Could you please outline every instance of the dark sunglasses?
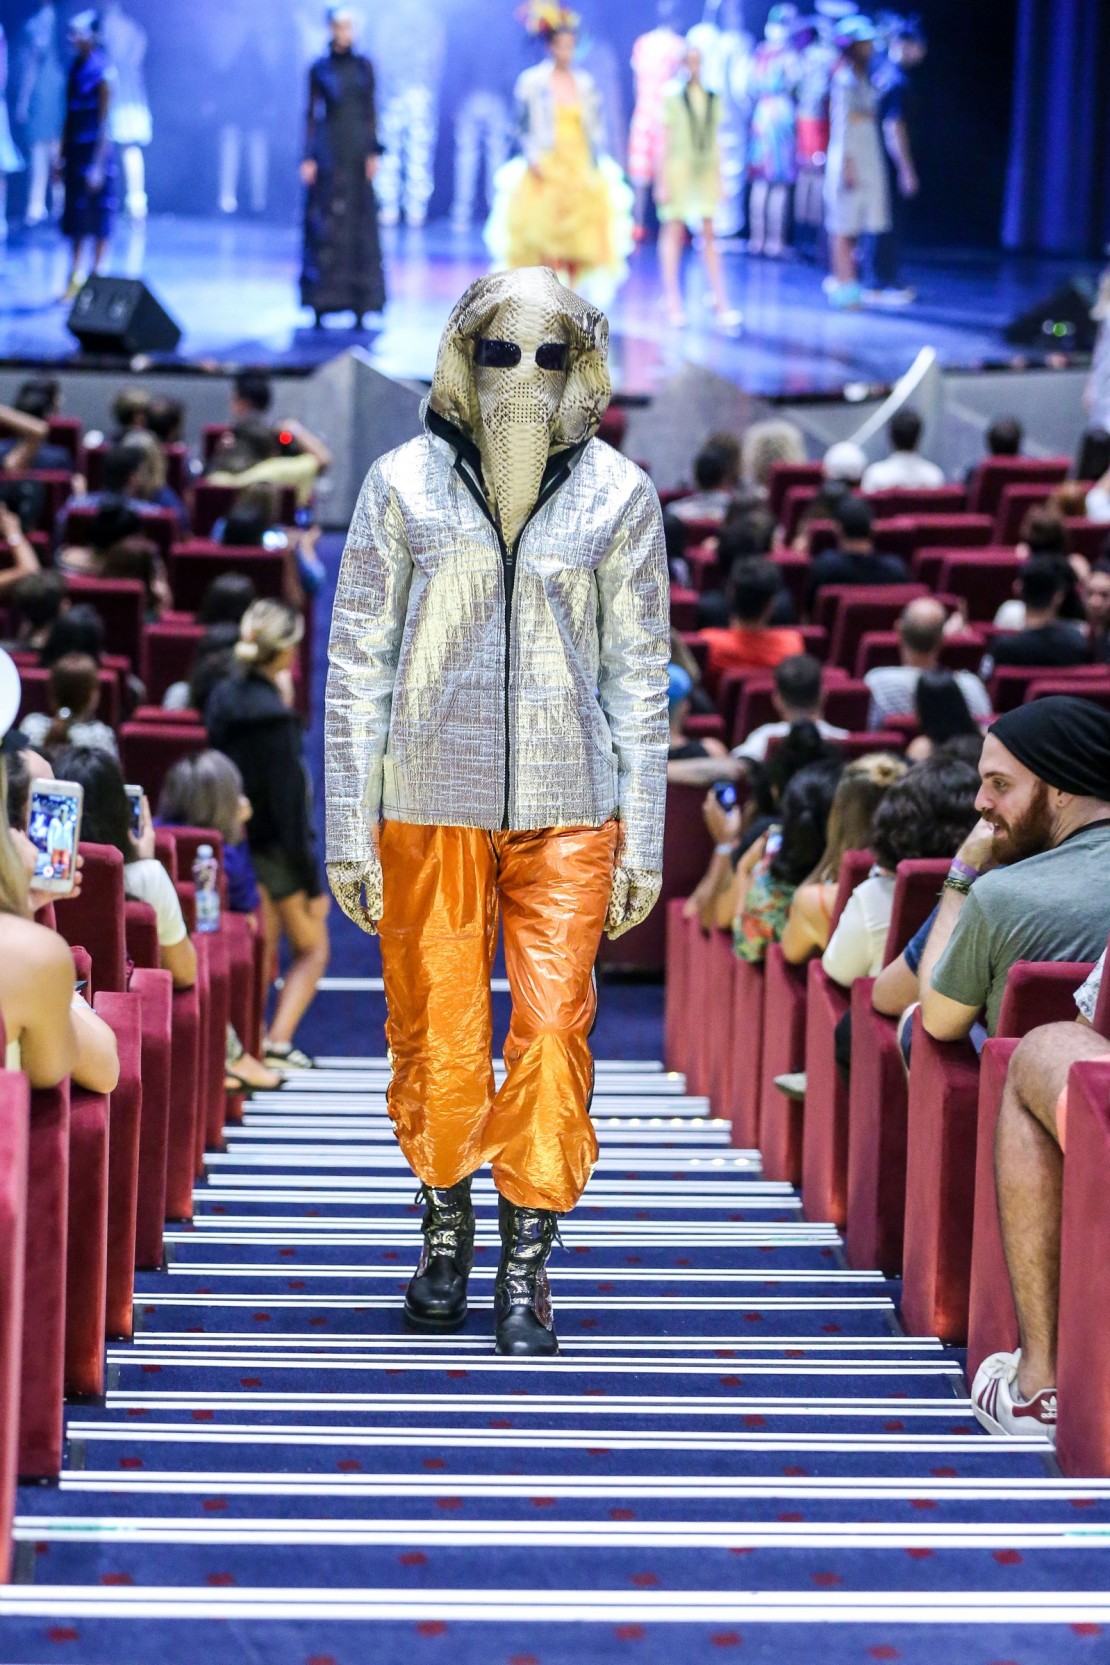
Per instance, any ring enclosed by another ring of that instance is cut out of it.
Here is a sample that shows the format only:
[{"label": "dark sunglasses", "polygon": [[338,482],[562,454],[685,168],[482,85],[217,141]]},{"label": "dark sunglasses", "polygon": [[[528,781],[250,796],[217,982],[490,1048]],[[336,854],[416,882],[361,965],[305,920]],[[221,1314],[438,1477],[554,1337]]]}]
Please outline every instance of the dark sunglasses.
[{"label": "dark sunglasses", "polygon": [[[502,369],[515,368],[521,363],[522,353],[520,346],[515,342],[478,337],[474,345],[474,363],[481,367]],[[566,372],[569,366],[569,346],[564,343],[545,343],[536,348],[535,361],[539,368],[550,371]]]}]

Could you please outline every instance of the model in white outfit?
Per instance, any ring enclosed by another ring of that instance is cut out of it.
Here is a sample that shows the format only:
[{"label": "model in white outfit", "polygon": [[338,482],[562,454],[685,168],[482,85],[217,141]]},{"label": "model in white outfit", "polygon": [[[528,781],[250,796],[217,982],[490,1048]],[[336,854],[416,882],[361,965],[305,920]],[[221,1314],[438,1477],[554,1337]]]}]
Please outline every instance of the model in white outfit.
[{"label": "model in white outfit", "polygon": [[110,132],[122,159],[126,192],[126,209],[132,219],[145,219],[148,211],[144,151],[152,140],[152,118],[145,85],[144,66],[148,43],[145,30],[123,10],[118,0],[109,0],[102,13],[102,36],[105,49],[115,73],[115,86],[110,113]]},{"label": "model in white outfit", "polygon": [[21,171],[26,167],[23,158],[13,141],[10,129],[5,95],[7,82],[7,46],[3,26],[0,24],[0,242],[6,240],[7,232],[6,204],[7,200],[7,175]]},{"label": "model in white outfit", "polygon": [[861,298],[857,244],[861,236],[883,234],[891,228],[889,183],[878,116],[879,99],[870,74],[875,35],[874,26],[864,18],[850,18],[838,36],[845,54],[832,79],[830,105],[830,137],[825,182],[826,226],[829,238],[834,285],[829,294],[832,305],[857,307]]},{"label": "model in white outfit", "polygon": [[65,110],[66,80],[58,48],[56,7],[48,1],[35,9],[22,28],[16,68],[14,116],[17,130],[28,155],[30,169],[29,190],[25,219],[28,226],[41,224],[51,215],[50,196]]}]

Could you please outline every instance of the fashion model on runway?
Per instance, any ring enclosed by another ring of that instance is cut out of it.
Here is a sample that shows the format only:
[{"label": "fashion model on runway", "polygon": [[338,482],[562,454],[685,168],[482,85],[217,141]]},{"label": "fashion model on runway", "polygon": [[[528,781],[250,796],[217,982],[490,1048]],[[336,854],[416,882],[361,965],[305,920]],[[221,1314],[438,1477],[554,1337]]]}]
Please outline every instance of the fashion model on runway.
[{"label": "fashion model on runway", "polygon": [[374,70],[369,60],[354,51],[354,14],[348,7],[334,4],[326,11],[331,37],[329,51],[310,67],[304,155],[300,170],[306,189],[301,294],[302,304],[313,308],[318,326],[326,314],[351,310],[360,326],[365,314],[383,312],[386,298],[378,229],[378,214],[374,186],[381,150],[377,137]]},{"label": "fashion model on runway", "polygon": [[111,71],[102,43],[100,15],[90,8],[75,15],[69,22],[69,39],[75,53],[67,81],[65,120],[61,144],[61,168],[66,192],[61,232],[71,243],[72,254],[68,281],[62,300],[73,299],[83,284],[79,272],[83,245],[90,240],[94,243],[90,275],[96,274],[104,257],[118,205],[116,157],[110,131]]},{"label": "fashion model on runway", "polygon": [[670,323],[681,326],[687,323],[680,290],[681,261],[688,230],[700,233],[702,257],[710,290],[710,304],[721,328],[736,328],[741,316],[729,306],[713,221],[722,193],[720,142],[721,96],[703,85],[702,58],[692,34],[686,45],[684,73],[669,86],[664,108],[665,145],[656,203],[660,226],[660,256],[665,302]]},{"label": "fashion model on runway", "polygon": [[836,39],[843,55],[831,81],[830,136],[825,182],[826,219],[833,283],[828,292],[831,305],[840,308],[858,308],[862,299],[859,264],[860,238],[888,233],[891,226],[890,191],[879,121],[879,94],[871,74],[876,33],[874,24],[860,14],[847,19],[838,27]]},{"label": "fashion model on runway", "polygon": [[628,273],[627,259],[633,248],[632,193],[617,163],[606,152],[600,101],[594,79],[574,64],[579,20],[576,14],[549,0],[535,0],[525,8],[525,25],[548,49],[544,61],[523,72],[516,83],[515,96],[521,154],[505,165],[496,181],[494,205],[484,235],[498,268],[548,266],[596,305],[608,304]]},{"label": "fashion model on runway", "polygon": [[57,12],[52,0],[47,0],[35,8],[22,27],[14,77],[14,118],[20,141],[27,151],[30,169],[29,188],[25,224],[36,227],[49,217],[52,176],[65,114],[66,78],[58,49]]},{"label": "fashion model on runway", "polygon": [[[500,1353],[557,1353],[545,1266],[561,1217],[579,1201],[599,1154],[589,1112],[594,1074],[588,1041],[597,1003],[592,973],[603,929],[615,937],[647,916],[660,894],[667,743],[668,593],[661,513],[653,484],[631,461],[593,438],[609,400],[607,320],[542,268],[480,278],[455,306],[441,343],[422,436],[381,457],[367,476],[344,552],[333,612],[326,714],[327,874],[338,904],[362,929],[380,932],[392,1068],[387,1103],[400,1145],[422,1186],[424,1248],[404,1304],[409,1324],[427,1330],[456,1330],[464,1322],[474,1234],[471,1176],[489,1161],[498,1193],[501,1254],[495,1289],[496,1347]],[[500,916],[512,1003],[504,1082],[494,1090],[490,983]]]}]

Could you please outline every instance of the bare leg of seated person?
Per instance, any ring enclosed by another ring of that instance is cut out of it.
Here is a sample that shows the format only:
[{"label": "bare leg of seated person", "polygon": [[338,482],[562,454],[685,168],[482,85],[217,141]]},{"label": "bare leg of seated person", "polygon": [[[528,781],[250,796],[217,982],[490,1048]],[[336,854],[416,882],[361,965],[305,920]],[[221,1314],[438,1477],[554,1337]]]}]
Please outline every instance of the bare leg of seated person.
[{"label": "bare leg of seated person", "polygon": [[1019,1322],[1020,1352],[993,1354],[978,1371],[971,1394],[980,1423],[996,1432],[1054,1434],[1064,1130],[1057,1121],[1071,1066],[1079,1060],[1110,1058],[1110,1042],[1083,1024],[1062,1022],[1041,1027],[1022,1039],[1010,1062],[996,1134],[995,1167],[1002,1238]]}]

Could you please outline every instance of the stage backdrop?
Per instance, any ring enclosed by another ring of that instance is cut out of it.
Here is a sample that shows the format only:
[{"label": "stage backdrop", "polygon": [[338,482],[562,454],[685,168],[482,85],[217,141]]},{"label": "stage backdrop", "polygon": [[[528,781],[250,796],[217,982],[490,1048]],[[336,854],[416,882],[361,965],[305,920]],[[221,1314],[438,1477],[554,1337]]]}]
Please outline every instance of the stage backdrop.
[{"label": "stage backdrop", "polygon": [[[237,146],[239,212],[292,223],[300,206],[297,176],[306,68],[325,43],[320,0],[124,0],[124,9],[146,29],[149,39],[146,71],[155,133],[147,157],[152,210],[194,216],[213,215],[218,198],[221,149]],[[911,241],[942,247],[997,247],[1009,146],[1017,0],[915,0],[930,39],[930,55],[914,81],[914,144],[919,156],[923,190],[912,214]],[[539,55],[515,18],[515,0],[360,0],[363,44],[378,61],[384,91],[416,74],[433,83],[438,119],[434,142],[432,218],[449,212],[453,188],[455,121],[464,100],[478,88],[506,95],[517,72]],[[636,36],[656,23],[656,0],[581,0],[584,59],[601,84],[618,157],[631,104],[630,48]],[[770,0],[721,0],[720,11],[757,36],[761,34]],[[33,0],[1,0],[0,8],[13,48]],[[702,19],[702,0],[677,0],[677,22],[683,29]],[[57,6],[60,18],[79,8],[77,0]],[[1066,0],[1024,0],[1050,10]],[[1085,0],[1094,8],[1108,0]]]}]

